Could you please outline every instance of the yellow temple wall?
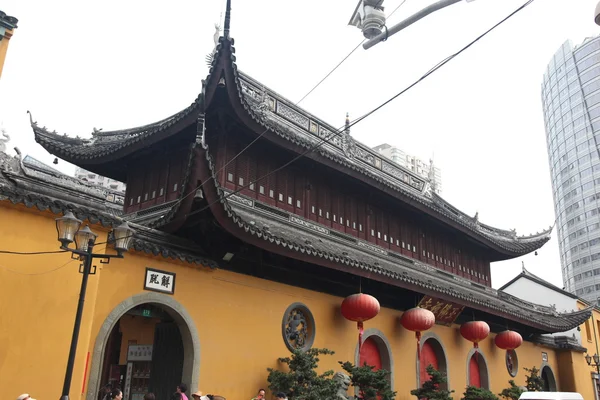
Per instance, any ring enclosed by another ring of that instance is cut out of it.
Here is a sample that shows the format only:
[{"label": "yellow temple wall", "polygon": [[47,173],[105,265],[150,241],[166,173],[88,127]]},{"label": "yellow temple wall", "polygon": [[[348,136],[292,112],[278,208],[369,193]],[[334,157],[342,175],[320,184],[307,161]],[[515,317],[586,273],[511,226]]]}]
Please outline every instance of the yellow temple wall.
[{"label": "yellow temple wall", "polygon": [[[98,355],[93,352],[98,335],[110,314],[125,301],[143,292],[145,269],[149,267],[177,274],[174,296],[159,294],[179,303],[191,318],[198,332],[200,351],[199,389],[207,393],[220,394],[229,399],[251,398],[259,387],[267,387],[267,367],[278,368],[277,358],[290,355],[282,337],[282,318],[287,307],[296,301],[305,304],[313,314],[316,325],[316,336],[313,347],[333,349],[336,355],[321,357],[321,370],[332,369],[340,372],[338,361],[354,361],[357,341],[356,324],[345,320],[338,311],[342,298],[218,269],[214,270],[130,251],[123,259],[113,259],[109,265],[99,265],[98,273],[90,277],[71,391],[71,399],[84,399],[89,381],[90,365]],[[26,391],[39,399],[60,397],[77,303],[81,277],[77,270],[77,261],[70,262],[69,254],[54,254],[30,256],[0,254],[0,399],[11,399]],[[53,251],[58,249],[53,215],[49,212],[37,212],[2,200],[0,204],[0,250],[21,251]],[[389,342],[393,363],[393,378],[398,400],[413,399],[409,392],[417,386],[415,333],[404,330],[399,323],[400,311],[383,308],[377,318],[365,323],[365,329],[377,328]],[[554,350],[526,342],[518,349],[519,371],[515,380],[518,385],[525,385],[524,367],[542,367],[542,352],[547,353],[547,365],[552,369],[560,389],[562,384],[577,388],[584,387],[586,382],[571,382],[589,369],[580,353],[571,355],[572,368],[566,367],[564,352],[560,357]],[[447,327],[437,325],[430,331],[438,336],[446,352],[450,389],[456,390],[454,397],[459,399],[467,383],[467,357],[473,345],[461,337],[457,326]],[[487,362],[492,391],[497,394],[508,385],[509,375],[506,368],[504,351],[496,348],[492,335],[480,345],[483,357]],[[99,235],[98,242],[106,241],[106,230],[98,226],[90,226]]]},{"label": "yellow temple wall", "polygon": [[10,40],[13,34],[13,30],[11,30],[7,29],[2,36],[0,31],[0,76],[1,78],[3,68],[5,61],[7,53]]}]

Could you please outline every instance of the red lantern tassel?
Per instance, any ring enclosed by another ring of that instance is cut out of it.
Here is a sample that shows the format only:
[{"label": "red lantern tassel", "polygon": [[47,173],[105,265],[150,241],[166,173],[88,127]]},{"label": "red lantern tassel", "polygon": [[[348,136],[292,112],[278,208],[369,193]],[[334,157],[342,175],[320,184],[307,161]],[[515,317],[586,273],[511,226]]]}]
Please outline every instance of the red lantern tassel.
[{"label": "red lantern tassel", "polygon": [[364,330],[362,321],[356,323],[359,331],[358,343],[359,355],[360,358],[360,352],[362,344],[362,338]]},{"label": "red lantern tassel", "polygon": [[415,334],[417,341],[417,355],[420,365],[421,355],[421,350],[420,346],[421,332],[419,331],[418,330]]}]

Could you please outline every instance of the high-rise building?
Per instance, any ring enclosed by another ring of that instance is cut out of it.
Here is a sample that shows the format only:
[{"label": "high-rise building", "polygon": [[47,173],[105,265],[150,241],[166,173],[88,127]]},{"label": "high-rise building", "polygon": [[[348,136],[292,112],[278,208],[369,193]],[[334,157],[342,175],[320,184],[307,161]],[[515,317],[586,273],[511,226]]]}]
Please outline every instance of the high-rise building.
[{"label": "high-rise building", "polygon": [[121,192],[125,192],[127,186],[122,182],[99,175],[81,168],[77,168],[75,171],[75,177],[82,180],[86,181],[92,184],[104,187],[112,190]]},{"label": "high-rise building", "polygon": [[385,143],[372,148],[379,153],[398,164],[408,169],[422,177],[430,179],[432,186],[434,192],[440,195],[442,190],[441,170],[433,164],[433,161],[425,162],[417,157],[406,154],[403,150],[391,145]]},{"label": "high-rise building", "polygon": [[598,144],[600,140],[600,36],[591,38],[576,46],[570,41],[566,41],[553,56],[544,75],[541,91],[556,218],[563,278],[565,289],[593,303],[597,303],[600,298],[600,165]]}]

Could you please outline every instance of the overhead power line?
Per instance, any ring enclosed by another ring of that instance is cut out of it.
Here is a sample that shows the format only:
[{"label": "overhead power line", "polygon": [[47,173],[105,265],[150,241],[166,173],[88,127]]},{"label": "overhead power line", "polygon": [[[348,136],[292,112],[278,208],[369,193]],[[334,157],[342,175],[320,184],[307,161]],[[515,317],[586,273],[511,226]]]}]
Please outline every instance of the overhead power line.
[{"label": "overhead power line", "polygon": [[[367,118],[421,82],[436,71],[472,46],[492,31],[532,3],[535,0],[529,0],[514,11],[463,47],[458,51],[442,60],[422,76],[404,89],[375,108],[350,123],[348,127],[352,127]],[[224,196],[221,196],[216,200],[197,210],[186,215],[191,216],[202,212],[217,202],[224,200],[257,182],[262,180],[275,173],[283,169],[307,154],[317,149],[326,143],[330,143],[329,140],[333,135],[341,133],[345,127],[332,132],[320,141],[286,163],[253,181]]]},{"label": "overhead power line", "polygon": [[[311,94],[326,80],[366,41],[366,39],[364,39],[353,49],[330,71],[311,89],[298,101],[294,105],[298,105]],[[268,132],[269,128],[266,128],[262,133],[255,138],[230,160],[217,170],[216,175],[223,170],[247,150]],[[181,198],[176,204],[179,204],[205,185],[209,180],[203,182]],[[408,0],[402,0],[398,6],[390,13],[389,17],[390,17]]]}]

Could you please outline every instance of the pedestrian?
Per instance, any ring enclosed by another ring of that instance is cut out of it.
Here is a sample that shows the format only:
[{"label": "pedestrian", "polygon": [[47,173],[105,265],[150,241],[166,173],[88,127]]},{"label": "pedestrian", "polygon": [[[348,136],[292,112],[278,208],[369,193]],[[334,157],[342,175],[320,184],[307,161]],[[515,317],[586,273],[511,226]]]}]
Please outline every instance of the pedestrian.
[{"label": "pedestrian", "polygon": [[18,395],[17,400],[36,400],[34,399],[28,394],[23,394],[19,396]]},{"label": "pedestrian", "polygon": [[152,393],[146,393],[143,399],[144,400],[156,400],[155,395]]},{"label": "pedestrian", "polygon": [[185,394],[187,390],[187,386],[185,383],[181,383],[181,384],[177,386],[177,388],[176,392],[181,394],[181,396],[182,400],[188,400],[188,398],[186,394]]},{"label": "pedestrian", "polygon": [[258,394],[256,397],[252,398],[252,400],[264,400],[265,398],[265,389],[261,389],[263,388],[259,389]]},{"label": "pedestrian", "polygon": [[171,400],[182,400],[182,393],[180,392],[176,392],[171,396]]},{"label": "pedestrian", "polygon": [[109,383],[108,383],[100,389],[100,391],[98,397],[99,400],[104,400],[111,391],[112,389],[112,385]]},{"label": "pedestrian", "polygon": [[108,400],[121,400],[123,399],[123,395],[121,390],[117,388],[115,388],[111,390],[111,391],[108,395]]},{"label": "pedestrian", "polygon": [[276,394],[276,399],[279,400],[288,400],[286,394],[282,392],[280,392]]},{"label": "pedestrian", "polygon": [[204,394],[200,391],[198,391],[196,392],[191,395],[193,399],[194,400],[200,400],[203,395]]}]

